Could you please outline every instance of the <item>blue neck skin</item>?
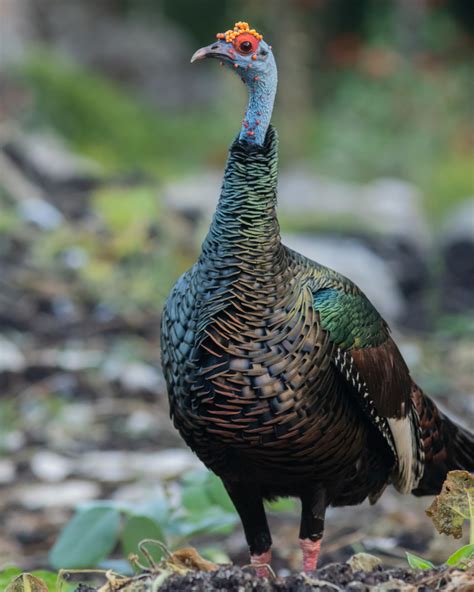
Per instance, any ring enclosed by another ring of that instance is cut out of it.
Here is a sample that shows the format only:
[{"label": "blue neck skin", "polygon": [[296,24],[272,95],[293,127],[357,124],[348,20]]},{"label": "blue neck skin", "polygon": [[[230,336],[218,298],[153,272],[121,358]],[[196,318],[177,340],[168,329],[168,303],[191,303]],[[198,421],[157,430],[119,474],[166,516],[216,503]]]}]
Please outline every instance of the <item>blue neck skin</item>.
[{"label": "blue neck skin", "polygon": [[259,74],[257,70],[246,70],[242,76],[242,80],[247,84],[249,97],[248,105],[245,116],[243,121],[239,139],[261,146],[263,145],[268,127],[270,123],[277,87],[277,71],[273,57],[270,53],[270,59],[265,72]]}]

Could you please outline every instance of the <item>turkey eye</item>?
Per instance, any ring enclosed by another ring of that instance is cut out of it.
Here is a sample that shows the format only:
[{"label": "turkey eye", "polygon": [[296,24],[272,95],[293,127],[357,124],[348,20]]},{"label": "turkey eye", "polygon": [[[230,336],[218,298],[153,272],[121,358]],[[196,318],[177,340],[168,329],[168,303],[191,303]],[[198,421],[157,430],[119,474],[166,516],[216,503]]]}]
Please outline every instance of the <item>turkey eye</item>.
[{"label": "turkey eye", "polygon": [[252,49],[252,45],[250,41],[244,41],[240,43],[239,48],[243,53],[247,53]]}]

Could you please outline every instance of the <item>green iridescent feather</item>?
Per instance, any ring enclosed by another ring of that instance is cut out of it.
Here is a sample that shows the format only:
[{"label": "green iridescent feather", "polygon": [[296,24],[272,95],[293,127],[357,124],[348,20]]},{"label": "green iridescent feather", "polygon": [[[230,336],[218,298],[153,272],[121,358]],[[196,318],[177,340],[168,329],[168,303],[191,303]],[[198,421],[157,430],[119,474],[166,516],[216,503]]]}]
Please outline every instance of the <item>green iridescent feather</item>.
[{"label": "green iridescent feather", "polygon": [[382,344],[388,339],[389,331],[386,323],[368,299],[361,293],[350,293],[334,288],[325,288],[316,292],[314,296],[314,305],[320,316],[321,326],[330,333],[332,340],[344,349],[374,347]]}]

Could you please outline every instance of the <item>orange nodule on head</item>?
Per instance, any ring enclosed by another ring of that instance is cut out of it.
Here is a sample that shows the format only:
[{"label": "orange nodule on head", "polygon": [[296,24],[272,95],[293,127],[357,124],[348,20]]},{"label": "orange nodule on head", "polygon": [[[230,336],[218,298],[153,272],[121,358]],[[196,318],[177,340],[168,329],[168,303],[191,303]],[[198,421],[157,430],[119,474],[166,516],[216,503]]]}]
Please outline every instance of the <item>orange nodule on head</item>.
[{"label": "orange nodule on head", "polygon": [[254,29],[250,29],[249,23],[238,21],[240,22],[235,23],[234,28],[228,30],[224,33],[218,33],[216,37],[219,39],[223,39],[227,42],[233,43],[234,41],[240,34],[245,33],[249,34],[255,37],[259,41],[263,40],[263,36]]}]

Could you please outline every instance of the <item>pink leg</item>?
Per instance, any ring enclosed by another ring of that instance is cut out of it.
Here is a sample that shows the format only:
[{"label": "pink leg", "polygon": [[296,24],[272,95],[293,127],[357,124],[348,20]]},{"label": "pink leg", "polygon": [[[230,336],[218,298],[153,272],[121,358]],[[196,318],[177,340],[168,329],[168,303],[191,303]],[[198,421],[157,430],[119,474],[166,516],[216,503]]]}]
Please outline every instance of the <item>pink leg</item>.
[{"label": "pink leg", "polygon": [[[251,555],[251,564],[266,564],[270,565],[271,563],[272,555],[271,548],[261,554],[257,555]],[[256,567],[255,572],[258,577],[269,577],[270,573],[266,566],[263,565],[259,567]]]},{"label": "pink leg", "polygon": [[305,573],[308,573],[316,570],[321,544],[321,539],[314,541],[308,538],[304,539],[300,539],[299,541],[303,554],[303,569]]}]

